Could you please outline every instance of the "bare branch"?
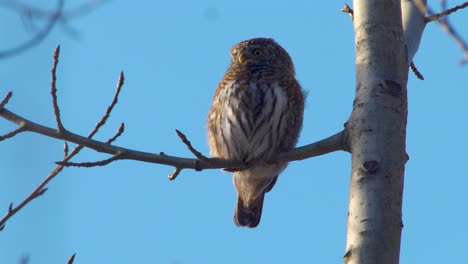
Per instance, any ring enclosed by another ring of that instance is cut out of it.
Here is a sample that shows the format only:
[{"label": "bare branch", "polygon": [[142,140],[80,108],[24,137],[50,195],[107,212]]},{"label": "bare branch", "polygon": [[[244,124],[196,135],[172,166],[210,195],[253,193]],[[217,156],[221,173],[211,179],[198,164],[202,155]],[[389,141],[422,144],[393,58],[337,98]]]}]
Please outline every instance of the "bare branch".
[{"label": "bare branch", "polygon": [[37,193],[37,196],[40,196],[44,194],[48,189],[49,188],[44,188],[40,189]]},{"label": "bare branch", "polygon": [[10,90],[5,97],[4,97],[0,103],[0,109],[4,107],[8,102],[12,95],[12,93]]},{"label": "bare branch", "polygon": [[107,108],[105,113],[99,121],[95,126],[95,127],[88,136],[88,139],[92,137],[96,134],[100,127],[102,127],[106,122],[110,115],[110,114],[117,103],[118,101],[118,97],[120,93],[122,87],[124,83],[124,76],[123,71],[122,71],[119,76],[115,93],[111,103]]},{"label": "bare branch", "polygon": [[[133,160],[166,165],[182,168],[188,168],[198,170],[220,168],[239,168],[243,169],[249,167],[241,161],[233,161],[214,158],[210,158],[208,162],[204,160],[185,158],[167,155],[163,153],[159,154],[139,151],[126,148],[114,145],[81,136],[68,131],[59,135],[56,130],[33,122],[15,114],[4,108],[0,111],[0,115],[6,119],[16,123],[24,123],[25,130],[50,137],[68,141],[94,150],[103,153],[114,155],[120,154],[122,159]],[[338,140],[343,138],[345,133],[341,132],[331,137],[323,140],[300,148],[297,148],[285,154],[280,155],[279,161],[288,161],[299,160],[328,153],[337,150],[347,150],[346,141]]]},{"label": "bare branch", "polygon": [[[65,142],[64,149],[65,157],[47,177],[16,207],[10,206],[4,217],[0,219],[0,231],[4,228],[6,222],[26,205],[30,202],[43,194],[47,191],[46,185],[63,170],[64,166],[79,166],[84,167],[103,166],[120,159],[135,160],[146,162],[173,166],[176,170],[168,177],[174,180],[183,169],[192,169],[197,170],[221,168],[227,168],[244,169],[258,164],[246,164],[241,161],[236,161],[205,157],[200,152],[196,151],[183,133],[177,131],[182,140],[198,158],[194,159],[171,156],[161,153],[157,154],[133,150],[109,144],[124,132],[124,124],[122,123],[117,134],[106,142],[97,141],[92,138],[106,122],[110,115],[118,100],[119,95],[124,82],[124,76],[121,72],[113,99],[100,120],[95,126],[89,135],[86,137],[73,133],[64,129],[60,119],[60,114],[57,102],[56,87],[56,68],[58,63],[59,47],[55,51],[54,58],[54,65],[52,71],[52,89],[51,93],[53,98],[54,112],[56,116],[57,124],[57,129],[52,128],[35,123],[10,111],[4,107],[0,109],[0,116],[20,126],[17,130],[34,132],[42,135],[75,143],[77,145],[72,151],[68,153],[68,144]],[[298,148],[286,153],[281,153],[278,159],[267,163],[298,160],[320,155],[339,150],[349,150],[346,138],[345,132],[343,131],[335,135],[312,144]],[[87,147],[96,151],[113,155],[111,158],[101,161],[95,162],[73,163],[69,160],[76,155],[83,147]]]},{"label": "bare branch", "polygon": [[[63,166],[57,166],[36,188],[36,189],[32,191],[32,193],[25,198],[18,206],[14,207],[10,207],[8,211],[4,216],[4,217],[0,219],[0,230],[3,230],[4,227],[6,222],[14,215],[19,211],[27,204],[33,200],[44,194],[47,190],[48,189],[43,187],[58,174],[63,168]],[[69,159],[77,153],[78,152],[73,152],[64,159],[64,160],[68,160]]]},{"label": "bare branch", "polygon": [[340,150],[350,152],[350,149],[348,143],[347,135],[345,131],[341,131],[329,137],[311,144],[296,148],[290,151],[280,154],[278,158],[279,161],[296,161],[322,155]]},{"label": "bare branch", "polygon": [[209,158],[205,156],[200,152],[195,149],[185,135],[180,131],[176,129],[176,132],[178,136],[182,141],[194,155],[196,157],[201,160],[206,161],[204,162],[209,162]]},{"label": "bare branch", "polygon": [[[12,134],[10,137],[20,132],[37,130],[46,133],[45,135],[56,138],[61,138],[66,141],[77,142],[75,141],[65,139],[69,136],[74,134],[70,133],[64,129],[61,131],[50,128],[37,124],[19,116],[9,111],[4,107],[0,109],[0,115],[6,119],[19,125],[20,127],[16,130],[4,136]],[[0,221],[0,231],[4,229],[6,222],[26,205],[43,194],[48,190],[45,186],[63,170],[64,166],[58,165],[18,206],[14,207],[10,206],[8,211]],[[87,138],[79,136],[81,138],[87,140],[92,140],[91,137],[98,132],[99,128],[104,125],[117,101],[117,97],[120,91],[120,88],[123,83],[123,74],[121,74],[121,78],[119,80],[118,90],[111,103],[103,116],[90,133]],[[64,150],[65,156],[62,162],[67,162],[82,150],[83,146],[78,144],[69,154],[68,151],[68,145],[65,143]],[[54,66],[51,74],[54,76],[59,54],[58,49],[55,50],[54,57]],[[59,114],[55,92],[52,92],[54,108],[56,115],[56,119]],[[109,140],[111,142],[117,138],[123,131],[123,127],[121,124],[121,128],[115,136]],[[109,144],[100,142],[99,143],[105,146],[110,146]],[[53,77],[53,84],[55,81],[55,77]],[[58,121],[57,124],[62,123]]]},{"label": "bare branch", "polygon": [[27,41],[13,48],[1,51],[0,52],[0,59],[3,58],[15,55],[36,45],[42,41],[51,31],[56,24],[57,21],[62,11],[64,3],[64,0],[59,0],[57,8],[55,12],[54,12],[46,26],[34,36],[34,37]]},{"label": "bare branch", "polygon": [[2,141],[9,138],[13,137],[18,134],[22,132],[24,132],[27,130],[22,126],[21,126],[16,129],[12,131],[0,136],[0,141]]},{"label": "bare branch", "polygon": [[64,145],[64,157],[68,156],[69,150],[68,144],[65,140]]},{"label": "bare branch", "polygon": [[459,64],[464,65],[462,64],[468,63],[468,52],[466,52],[465,55],[465,57],[459,61]]},{"label": "bare branch", "polygon": [[[0,141],[10,138],[20,133],[25,131],[23,127],[21,125],[20,127],[12,131],[7,133],[4,135],[0,135]],[[4,107],[12,96],[12,92],[10,90],[5,97],[4,97],[0,103],[0,109],[4,108]]]},{"label": "bare branch", "polygon": [[433,11],[429,12],[429,8],[428,11],[428,13],[430,13],[430,16],[426,18],[426,22],[428,23],[434,21],[435,21],[441,18],[449,15],[461,9],[468,7],[468,2],[466,2],[462,4],[448,9],[436,14],[431,14]]},{"label": "bare branch", "polygon": [[350,16],[352,21],[354,21],[353,13],[354,13],[353,9],[347,4],[345,3],[343,8],[339,11],[346,13],[348,13]]},{"label": "bare branch", "polygon": [[414,62],[411,62],[410,68],[414,74],[415,74],[418,79],[423,80],[424,80],[424,77],[419,71],[415,65]]},{"label": "bare branch", "polygon": [[73,35],[77,35],[77,31],[72,29],[68,23],[69,19],[83,15],[88,13],[99,6],[109,1],[107,0],[91,0],[78,6],[68,10],[64,10],[64,0],[59,0],[57,8],[52,11],[30,6],[31,5],[24,4],[19,1],[4,1],[0,2],[0,5],[15,10],[27,18],[37,17],[47,19],[47,24],[30,39],[23,43],[13,48],[0,51],[0,59],[16,55],[30,48],[35,46],[43,41],[47,35],[51,32],[55,25],[59,23],[65,28],[65,30]]},{"label": "bare branch", "polygon": [[124,130],[125,127],[123,122],[122,122],[116,134],[106,142],[106,144],[110,144],[116,140],[119,136],[123,134]]},{"label": "bare branch", "polygon": [[176,167],[174,171],[170,174],[168,175],[168,179],[172,181],[173,180],[175,180],[178,175],[179,175],[182,170],[181,168],[177,167]]},{"label": "bare branch", "polygon": [[23,255],[23,257],[22,255],[18,263],[19,264],[26,264],[30,263],[29,259],[31,258],[27,255]]},{"label": "bare branch", "polygon": [[[160,154],[138,151],[121,147],[92,139],[91,138],[106,121],[110,113],[115,105],[123,83],[123,73],[121,73],[114,97],[106,112],[90,134],[86,137],[65,130],[60,133],[55,129],[41,125],[26,119],[4,108],[0,110],[0,116],[8,120],[24,127],[24,130],[75,143],[79,145],[70,154],[74,154],[76,149],[80,150],[83,146],[96,151],[113,155],[119,155],[119,159],[135,160],[152,163],[167,165],[182,169],[187,168],[198,170],[220,168],[228,168],[243,169],[256,164],[249,164],[249,166],[240,161],[235,161],[212,158],[194,159],[171,156],[161,153]],[[341,150],[347,150],[347,146],[343,142],[335,139],[345,136],[342,131],[336,135],[329,138],[294,150],[280,157],[279,161],[293,161],[324,154],[332,151]],[[62,161],[68,163],[68,159]]]},{"label": "bare branch", "polygon": [[[56,12],[25,4],[20,1],[2,1],[0,4],[1,5],[7,8],[9,8],[29,17],[29,16],[48,19]],[[110,0],[89,0],[89,1],[67,10],[62,10],[60,20],[74,18],[87,14],[95,9],[99,6],[104,4]]]},{"label": "bare branch", "polygon": [[434,13],[428,6],[427,11],[429,16],[426,20],[427,22],[436,21],[449,35],[461,49],[464,53],[464,57],[459,63],[463,65],[468,62],[468,45],[458,33],[450,23],[448,23],[446,19],[438,19],[456,11],[460,9],[468,6],[468,2],[466,2],[461,5],[455,7],[442,12],[438,14],[434,14]]},{"label": "bare branch", "polygon": [[76,254],[75,252],[69,259],[67,263],[68,264],[73,264]]},{"label": "bare branch", "polygon": [[53,66],[51,72],[52,77],[51,86],[51,90],[52,102],[57,125],[58,133],[65,131],[64,127],[61,120],[59,107],[58,104],[57,99],[56,78],[56,71],[59,59],[60,48],[60,44],[55,50],[54,55],[53,54],[54,61]]},{"label": "bare branch", "polygon": [[104,160],[93,162],[83,162],[77,163],[73,162],[61,161],[55,163],[58,165],[60,165],[66,167],[84,167],[88,168],[92,167],[103,166],[107,165],[114,161],[121,159],[122,155],[120,154],[116,154],[118,155],[115,155],[110,158]]}]

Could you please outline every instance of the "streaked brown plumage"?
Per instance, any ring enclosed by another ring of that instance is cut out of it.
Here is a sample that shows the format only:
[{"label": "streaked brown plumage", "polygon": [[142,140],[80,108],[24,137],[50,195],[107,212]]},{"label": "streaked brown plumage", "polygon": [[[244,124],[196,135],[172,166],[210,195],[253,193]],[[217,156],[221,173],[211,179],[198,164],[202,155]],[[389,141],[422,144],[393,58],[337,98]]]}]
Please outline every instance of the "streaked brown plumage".
[{"label": "streaked brown plumage", "polygon": [[[304,106],[304,94],[295,77],[294,67],[291,59],[287,52],[272,39],[264,38],[256,38],[240,42],[231,48],[231,63],[224,77],[220,82],[213,98],[212,106],[208,115],[208,138],[211,156],[228,159],[241,160],[247,163],[258,163],[275,160],[279,153],[294,148],[302,126]],[[235,225],[250,227],[256,227],[260,221],[265,193],[272,189],[280,172],[287,166],[286,161],[267,165],[260,165],[241,171],[233,172],[233,180],[238,194],[237,205],[234,216]]]}]

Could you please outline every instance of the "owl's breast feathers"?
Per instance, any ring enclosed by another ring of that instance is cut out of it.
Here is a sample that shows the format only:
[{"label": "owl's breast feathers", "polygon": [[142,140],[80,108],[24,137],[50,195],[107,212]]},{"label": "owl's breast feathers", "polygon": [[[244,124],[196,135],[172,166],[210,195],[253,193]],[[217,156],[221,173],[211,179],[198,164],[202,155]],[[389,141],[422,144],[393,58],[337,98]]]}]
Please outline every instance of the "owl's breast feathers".
[{"label": "owl's breast feathers", "polygon": [[260,160],[267,161],[273,159],[279,152],[293,148],[297,140],[302,123],[303,101],[304,101],[302,89],[295,79],[291,79],[254,81],[236,80],[223,80],[220,84],[213,99],[213,107],[209,113],[208,124],[209,140],[212,156],[230,159],[239,159],[246,162]]}]

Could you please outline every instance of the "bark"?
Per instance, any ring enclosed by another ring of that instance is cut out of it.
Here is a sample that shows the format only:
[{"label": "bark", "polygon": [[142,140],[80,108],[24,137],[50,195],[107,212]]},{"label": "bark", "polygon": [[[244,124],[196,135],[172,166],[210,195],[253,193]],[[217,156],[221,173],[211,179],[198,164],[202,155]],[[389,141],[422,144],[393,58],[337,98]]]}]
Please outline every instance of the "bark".
[{"label": "bark", "polygon": [[407,80],[408,68],[401,17],[400,0],[357,0],[353,2],[354,10],[355,45],[356,51],[356,95],[351,116],[347,124],[346,130],[352,155],[352,166],[349,203],[346,252],[344,259],[345,264],[358,263],[399,263],[399,257],[402,225],[402,201],[404,168],[407,158],[405,147],[407,112]]},{"label": "bark", "polygon": [[401,0],[402,20],[402,24],[404,32],[405,42],[407,49],[407,59],[409,65],[412,61],[419,47],[423,32],[426,25],[426,21],[425,17],[427,0]]}]

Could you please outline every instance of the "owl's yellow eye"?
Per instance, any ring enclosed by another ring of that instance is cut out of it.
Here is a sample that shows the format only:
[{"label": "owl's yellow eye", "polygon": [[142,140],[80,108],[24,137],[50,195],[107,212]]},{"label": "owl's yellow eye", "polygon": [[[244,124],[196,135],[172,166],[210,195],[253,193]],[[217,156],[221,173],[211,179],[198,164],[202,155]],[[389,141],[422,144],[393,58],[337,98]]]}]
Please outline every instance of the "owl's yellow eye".
[{"label": "owl's yellow eye", "polygon": [[263,51],[259,49],[255,49],[253,52],[253,53],[255,56],[259,56],[263,55]]}]

